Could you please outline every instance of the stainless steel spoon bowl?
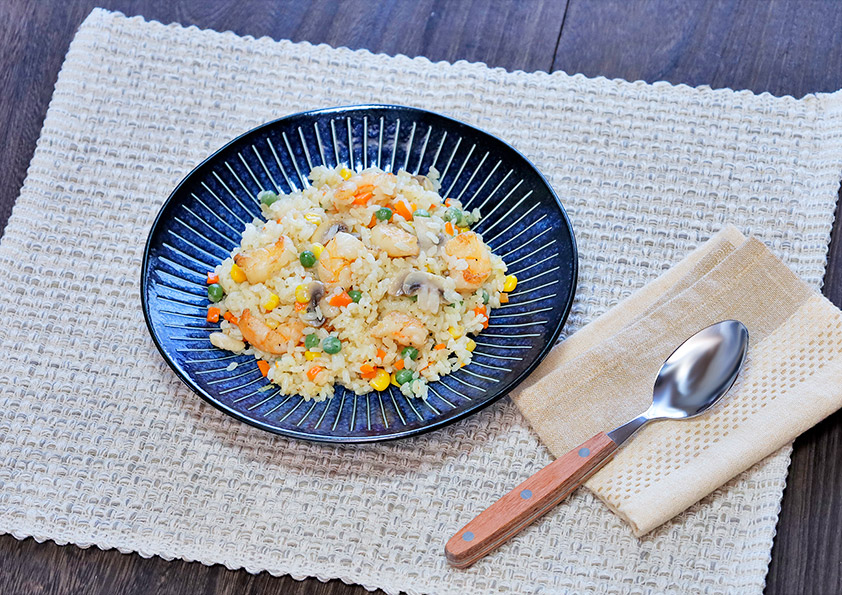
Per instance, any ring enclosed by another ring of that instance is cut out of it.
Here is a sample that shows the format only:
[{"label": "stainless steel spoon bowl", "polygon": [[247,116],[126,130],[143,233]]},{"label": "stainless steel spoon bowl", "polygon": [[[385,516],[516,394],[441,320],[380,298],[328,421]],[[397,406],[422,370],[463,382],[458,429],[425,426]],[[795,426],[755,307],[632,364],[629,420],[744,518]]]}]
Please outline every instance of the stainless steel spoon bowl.
[{"label": "stainless steel spoon bowl", "polygon": [[664,362],[655,381],[652,403],[645,413],[607,433],[601,432],[545,467],[504,496],[465,526],[450,539],[445,547],[446,558],[454,567],[466,567],[493,550],[552,508],[585,481],[611,458],[618,448],[648,422],[667,419],[687,419],[700,415],[718,402],[733,385],[743,365],[747,351],[749,335],[747,328],[740,321],[726,320],[702,329],[679,346]]},{"label": "stainless steel spoon bowl", "polygon": [[742,367],[748,347],[748,330],[740,321],[726,320],[710,326],[698,332],[684,342],[666,359],[659,372],[654,385],[653,402],[645,413],[608,433],[609,437],[619,446],[646,423],[661,419],[682,419],[694,417],[709,409],[723,397],[734,383]]}]

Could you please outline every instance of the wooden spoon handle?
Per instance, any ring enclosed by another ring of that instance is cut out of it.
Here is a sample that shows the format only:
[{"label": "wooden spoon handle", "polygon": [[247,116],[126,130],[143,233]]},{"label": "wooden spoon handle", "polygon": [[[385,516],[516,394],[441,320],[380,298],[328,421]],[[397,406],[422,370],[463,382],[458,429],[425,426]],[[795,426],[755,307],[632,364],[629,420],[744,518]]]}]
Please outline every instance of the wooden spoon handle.
[{"label": "wooden spoon handle", "polygon": [[619,446],[603,432],[598,434],[537,472],[489,507],[460,530],[446,543],[445,552],[448,562],[458,568],[465,568],[492,551],[549,510],[573,491],[610,459]]}]

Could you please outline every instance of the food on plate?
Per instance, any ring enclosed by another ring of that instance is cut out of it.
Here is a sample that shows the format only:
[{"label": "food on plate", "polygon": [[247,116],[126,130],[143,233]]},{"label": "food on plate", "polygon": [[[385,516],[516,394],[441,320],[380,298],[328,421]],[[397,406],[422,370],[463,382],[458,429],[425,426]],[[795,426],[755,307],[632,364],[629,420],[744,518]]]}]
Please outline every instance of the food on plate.
[{"label": "food on plate", "polygon": [[210,336],[210,342],[219,349],[254,355],[261,372],[284,392],[320,401],[333,395],[337,383],[358,394],[395,389],[409,397],[426,398],[429,384],[471,362],[476,336],[488,325],[490,310],[506,302],[518,279],[506,273],[506,266],[471,228],[480,220],[480,212],[466,210],[458,200],[439,196],[438,172],[431,170],[427,176],[383,172],[375,167],[355,172],[343,166],[313,168],[307,189],[286,194],[263,191],[258,196],[264,218],[247,224],[238,247],[208,275],[208,321],[220,325]]}]

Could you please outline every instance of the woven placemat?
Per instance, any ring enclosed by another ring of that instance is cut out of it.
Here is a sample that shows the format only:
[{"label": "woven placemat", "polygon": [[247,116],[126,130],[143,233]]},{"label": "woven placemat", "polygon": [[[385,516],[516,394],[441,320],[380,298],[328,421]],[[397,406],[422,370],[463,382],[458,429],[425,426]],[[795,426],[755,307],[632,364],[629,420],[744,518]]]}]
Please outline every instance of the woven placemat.
[{"label": "woven placemat", "polygon": [[447,429],[410,440],[356,448],[309,444],[270,435],[225,417],[185,388],[159,357],[143,323],[138,286],[143,245],[152,220],[171,189],[194,165],[230,138],[262,122],[296,111],[342,104],[392,102],[429,108],[467,121],[511,141],[545,172],[570,212],[581,252],[579,294],[565,333],[572,332],[662,272],[728,222],[763,240],[814,288],[821,284],[842,162],[842,95],[817,95],[798,100],[739,92],[505,71],[462,62],[450,64],[180,28],[96,9],[81,27],[67,54],[27,177],[0,246],[4,276],[0,334],[4,357],[0,380],[0,531],[84,546],[90,545],[301,577],[338,578],[395,593],[590,592],[761,592],[788,464],[788,450],[771,457],[642,540],[584,489],[494,555],[463,572],[448,569],[441,551],[446,539],[487,504],[551,459],[508,399]]}]

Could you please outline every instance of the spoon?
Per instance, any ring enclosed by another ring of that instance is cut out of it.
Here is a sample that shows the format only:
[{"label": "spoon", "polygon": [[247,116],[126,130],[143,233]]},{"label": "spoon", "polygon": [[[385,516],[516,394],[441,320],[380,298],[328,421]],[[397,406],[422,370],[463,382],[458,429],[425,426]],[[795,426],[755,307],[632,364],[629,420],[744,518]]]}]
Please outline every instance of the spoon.
[{"label": "spoon", "polygon": [[601,432],[542,469],[505,495],[456,533],[446,544],[445,553],[449,563],[458,568],[467,567],[499,546],[555,506],[610,460],[613,455],[635,432],[651,421],[670,419],[676,420],[692,418],[704,412],[716,403],[733,385],[743,364],[748,346],[748,330],[740,321],[726,320],[707,327],[687,339],[666,359],[655,380],[652,404],[645,413],[607,433]]}]

